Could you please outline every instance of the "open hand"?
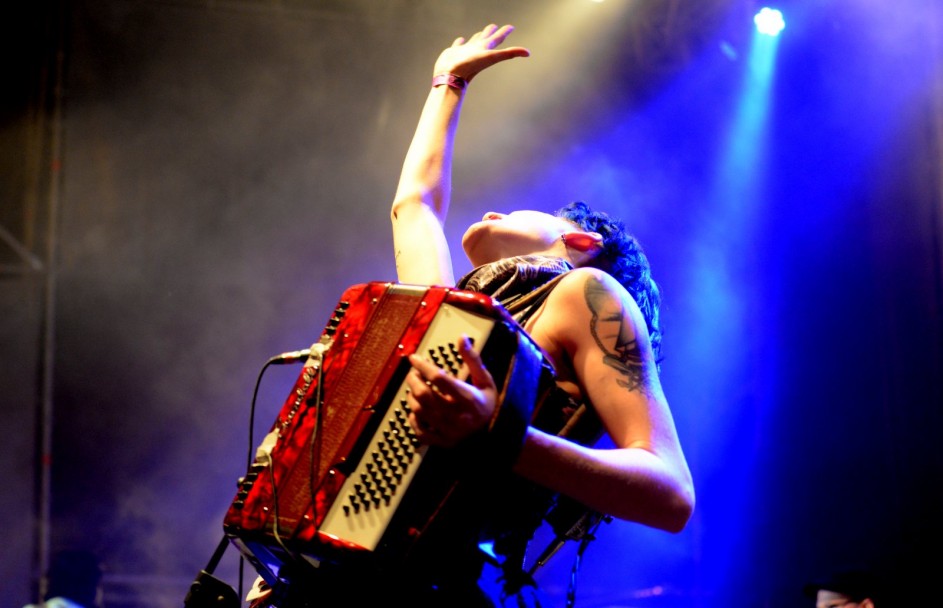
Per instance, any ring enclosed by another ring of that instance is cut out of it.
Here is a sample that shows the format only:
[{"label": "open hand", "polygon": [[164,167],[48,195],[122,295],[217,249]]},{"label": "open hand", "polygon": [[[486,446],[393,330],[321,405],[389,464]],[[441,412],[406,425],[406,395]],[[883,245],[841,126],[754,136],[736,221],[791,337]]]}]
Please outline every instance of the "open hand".
[{"label": "open hand", "polygon": [[413,366],[406,379],[409,390],[408,401],[410,412],[408,419],[421,442],[432,445],[452,447],[467,437],[487,426],[494,413],[497,395],[497,389],[491,375],[484,366],[467,337],[463,336],[459,343],[459,351],[469,371],[468,383],[450,375],[430,361],[414,354],[408,358]]},{"label": "open hand", "polygon": [[497,63],[516,57],[527,57],[530,53],[526,48],[520,47],[497,48],[510,34],[515,29],[510,24],[499,27],[494,24],[490,24],[467,39],[460,37],[456,39],[450,47],[442,51],[435,65],[434,74],[450,73],[469,81],[481,71]]}]

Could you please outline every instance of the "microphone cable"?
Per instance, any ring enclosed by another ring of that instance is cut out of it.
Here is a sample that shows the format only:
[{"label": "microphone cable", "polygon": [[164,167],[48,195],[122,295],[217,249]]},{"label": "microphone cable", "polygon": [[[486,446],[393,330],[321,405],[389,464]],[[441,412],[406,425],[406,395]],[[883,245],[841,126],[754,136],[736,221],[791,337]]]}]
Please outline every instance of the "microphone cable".
[{"label": "microphone cable", "polygon": [[[267,360],[260,370],[257,376],[250,405],[248,428],[248,446],[246,470],[247,474],[251,471],[255,453],[254,425],[256,414],[258,395],[262,379],[269,366],[295,363],[306,360],[312,349],[304,349],[296,351],[291,351],[274,356]],[[238,572],[238,581],[239,597],[244,598],[244,580],[245,558],[240,552],[240,558]],[[275,496],[274,467],[270,457],[268,463],[272,475],[273,497]],[[282,544],[277,534],[277,497],[275,501],[276,514],[275,529],[276,538]]]}]

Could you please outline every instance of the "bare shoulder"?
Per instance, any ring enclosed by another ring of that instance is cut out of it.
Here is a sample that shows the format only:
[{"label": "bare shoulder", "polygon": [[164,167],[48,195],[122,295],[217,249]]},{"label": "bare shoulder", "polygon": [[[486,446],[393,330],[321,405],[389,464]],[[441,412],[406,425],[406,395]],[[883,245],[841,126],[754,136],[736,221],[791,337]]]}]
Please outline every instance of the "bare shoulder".
[{"label": "bare shoulder", "polygon": [[583,334],[587,328],[586,322],[617,321],[631,326],[632,331],[644,334],[641,338],[648,344],[647,328],[643,315],[631,294],[617,281],[610,275],[600,269],[584,267],[573,270],[562,279],[559,286],[551,294],[548,307],[563,319],[569,319],[572,330]]},{"label": "bare shoulder", "polygon": [[635,301],[622,285],[605,272],[592,268],[580,268],[569,273],[551,295],[547,305],[548,320],[555,330],[555,340],[573,362],[578,376],[591,373],[608,375],[619,387],[651,396],[659,391],[656,367],[645,320]]},{"label": "bare shoulder", "polygon": [[601,290],[619,298],[623,296],[631,297],[621,285],[609,274],[599,269],[590,267],[581,267],[573,270],[561,279],[560,285],[555,291],[568,297],[582,298],[586,289]]}]

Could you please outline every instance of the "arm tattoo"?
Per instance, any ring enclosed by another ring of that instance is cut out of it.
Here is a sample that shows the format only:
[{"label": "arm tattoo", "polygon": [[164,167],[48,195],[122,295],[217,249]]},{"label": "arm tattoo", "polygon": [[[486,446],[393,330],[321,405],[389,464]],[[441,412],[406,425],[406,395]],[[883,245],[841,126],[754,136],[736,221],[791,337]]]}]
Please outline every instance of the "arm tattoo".
[{"label": "arm tattoo", "polygon": [[584,294],[587,305],[592,315],[590,323],[590,331],[597,344],[604,354],[603,362],[623,376],[616,381],[619,385],[631,391],[636,390],[650,396],[650,367],[646,364],[637,340],[628,322],[623,303],[606,288],[598,279],[592,277],[585,283]]}]

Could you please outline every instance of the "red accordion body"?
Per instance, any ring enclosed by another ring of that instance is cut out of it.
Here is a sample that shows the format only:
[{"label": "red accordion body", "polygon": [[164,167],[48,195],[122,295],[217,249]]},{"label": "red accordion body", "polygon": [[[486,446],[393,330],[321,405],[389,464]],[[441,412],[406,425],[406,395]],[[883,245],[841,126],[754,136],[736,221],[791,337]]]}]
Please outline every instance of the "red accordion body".
[{"label": "red accordion body", "polygon": [[312,564],[359,559],[364,556],[399,559],[435,518],[457,483],[450,451],[419,445],[407,421],[405,377],[410,368],[407,356],[415,352],[425,355],[453,375],[466,375],[455,345],[461,335],[469,335],[501,389],[516,365],[538,367],[544,377],[551,374],[537,347],[495,300],[482,294],[441,287],[422,287],[376,282],[347,288],[280,412],[225,517],[225,533],[271,585],[278,582],[283,564],[301,558]]}]

